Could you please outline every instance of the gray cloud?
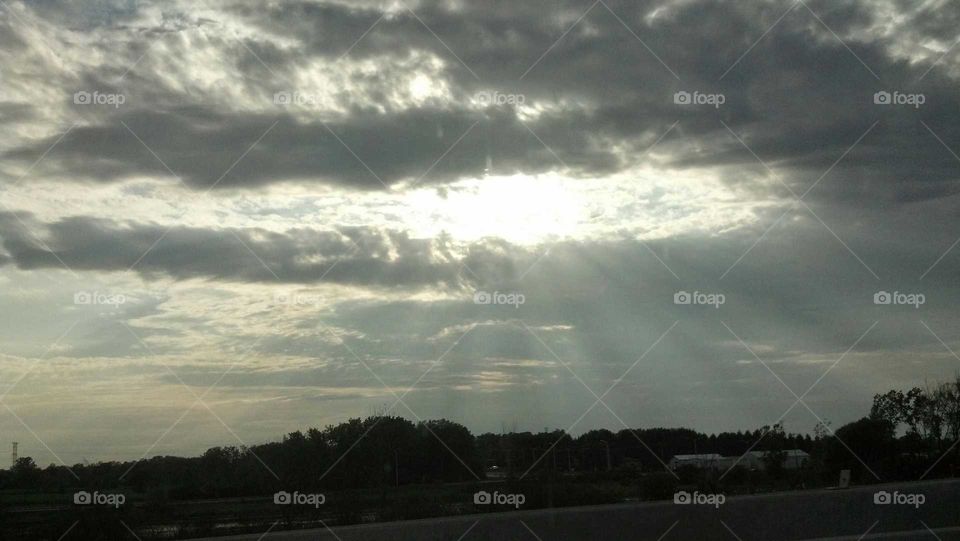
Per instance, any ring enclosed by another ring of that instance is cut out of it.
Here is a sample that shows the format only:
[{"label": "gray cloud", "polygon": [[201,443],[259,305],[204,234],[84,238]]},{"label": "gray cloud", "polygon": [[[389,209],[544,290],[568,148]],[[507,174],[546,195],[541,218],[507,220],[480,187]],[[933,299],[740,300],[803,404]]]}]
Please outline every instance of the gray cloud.
[{"label": "gray cloud", "polygon": [[[738,63],[734,63],[791,4],[787,2],[733,7],[699,2],[670,6],[656,2],[608,2],[609,7],[682,79],[678,81],[602,4],[597,6],[561,41],[560,35],[586,8],[577,2],[563,2],[552,18],[538,7],[499,2],[457,5],[433,1],[419,3],[416,12],[423,24],[405,10],[385,17],[350,53],[349,60],[384,62],[426,49],[444,60],[454,102],[381,112],[348,106],[345,116],[321,122],[202,103],[168,84],[135,72],[127,90],[133,94],[128,112],[103,114],[71,132],[44,163],[48,170],[76,178],[109,181],[140,174],[168,175],[166,168],[119,123],[124,122],[192,187],[254,187],[280,181],[321,181],[363,189],[381,189],[377,175],[388,185],[429,173],[428,183],[481,176],[491,163],[495,173],[534,173],[571,168],[574,175],[595,176],[625,169],[650,158],[641,152],[677,120],[680,125],[658,146],[668,157],[659,167],[680,168],[725,165],[763,169],[752,153],[774,168],[797,193],[805,190],[876,122],[880,124],[830,173],[844,182],[823,182],[810,199],[881,205],[954,195],[957,162],[922,124],[926,123],[944,142],[959,139],[955,82],[937,68],[921,81],[927,65],[911,65],[890,56],[891,43],[857,39],[879,15],[861,2],[808,4],[849,45],[850,51],[803,6],[796,7]],[[247,38],[247,46],[218,44],[227,62],[237,62],[251,77],[238,83],[258,90],[265,102],[313,57],[339,57],[382,13],[372,8],[359,9],[337,4],[286,3],[263,10],[236,4],[231,13],[266,30],[262,38]],[[524,93],[529,104],[564,104],[522,124],[511,108],[489,109],[484,114],[468,108],[469,99],[480,89]],[[671,95],[681,89],[724,93],[728,100],[721,109],[675,106]],[[927,102],[919,109],[874,105],[874,91],[924,92]],[[32,162],[50,147],[57,136],[6,151],[5,158]],[[223,173],[275,123],[274,127],[234,170]],[[365,82],[385,93],[395,81],[384,79]],[[292,38],[296,45],[279,49],[269,36]],[[520,82],[519,78],[551,44],[557,44]],[[481,77],[478,82],[448,50],[448,46]],[[720,123],[724,122],[751,147],[745,149]],[[95,73],[87,73],[87,87],[106,79]],[[476,128],[451,150],[451,146],[476,121]],[[281,77],[265,76],[262,60]],[[919,163],[923,163],[923,179],[915,178]],[[770,187],[753,186],[762,195]],[[932,33],[918,22],[917,31]]]},{"label": "gray cloud", "polygon": [[[388,115],[358,113],[341,122],[302,124],[287,116],[257,115],[231,115],[200,108],[184,108],[163,112],[140,111],[118,115],[112,124],[74,128],[57,146],[57,157],[44,163],[59,174],[106,181],[138,174],[170,175],[165,165],[190,185],[199,188],[235,188],[285,180],[320,179],[357,188],[379,188],[403,180],[435,181],[482,175],[489,164],[495,166],[494,172],[508,174],[516,172],[535,173],[553,169],[557,161],[509,110],[491,111],[487,117],[454,110],[422,109]],[[538,128],[567,134],[566,140],[553,142],[553,148],[563,151],[568,166],[595,174],[616,168],[616,159],[609,150],[590,143],[586,135],[570,129],[574,119],[558,118],[543,122]],[[6,157],[34,161],[55,141],[46,141],[34,147],[10,151]],[[141,138],[149,149],[132,135],[131,130]],[[242,155],[242,165],[232,167]]]},{"label": "gray cloud", "polygon": [[42,231],[33,223],[29,234],[9,212],[0,215],[0,236],[9,259],[22,269],[57,268],[64,264],[75,270],[124,271],[133,267],[144,276],[165,275],[176,279],[207,278],[247,282],[314,282],[320,280],[335,283],[381,286],[412,286],[452,284],[458,278],[458,269],[444,245],[428,240],[411,239],[406,233],[376,231],[366,228],[342,228],[337,231],[292,230],[282,234],[262,230],[204,229],[181,226],[169,228],[153,225],[124,226],[104,219],[76,217],[50,224]]}]

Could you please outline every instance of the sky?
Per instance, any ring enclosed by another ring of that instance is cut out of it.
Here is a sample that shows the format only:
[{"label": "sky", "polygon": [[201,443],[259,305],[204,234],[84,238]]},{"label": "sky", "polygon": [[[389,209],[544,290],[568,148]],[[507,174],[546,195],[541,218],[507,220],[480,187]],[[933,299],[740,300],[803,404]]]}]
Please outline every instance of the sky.
[{"label": "sky", "polygon": [[873,394],[950,379],[960,370],[958,319],[960,127],[960,8],[946,0],[803,0],[740,2],[713,0],[326,0],[254,1],[3,0],[0,14],[0,449],[20,441],[20,452],[43,464],[197,454],[215,445],[246,445],[276,440],[286,433],[386,411],[412,420],[446,418],[481,432],[686,427],[706,432],[749,430],[782,421],[788,431],[810,433],[819,421],[837,428],[868,413]]}]

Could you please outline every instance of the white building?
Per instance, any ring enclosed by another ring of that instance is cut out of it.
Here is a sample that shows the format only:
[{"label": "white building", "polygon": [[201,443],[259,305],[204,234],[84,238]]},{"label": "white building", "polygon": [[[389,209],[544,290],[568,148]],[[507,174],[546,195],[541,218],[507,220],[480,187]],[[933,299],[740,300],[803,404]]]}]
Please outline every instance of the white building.
[{"label": "white building", "polygon": [[[738,466],[753,470],[764,470],[766,466],[765,458],[767,451],[752,451],[742,456],[733,456],[725,457],[715,453],[703,454],[686,454],[676,455],[670,459],[668,466],[673,470],[686,466],[690,466],[702,469],[726,470],[733,467]],[[801,468],[810,458],[810,454],[798,449],[784,450],[784,469],[793,470]]]},{"label": "white building", "polygon": [[724,459],[721,455],[714,453],[708,454],[688,454],[676,455],[670,459],[668,466],[674,470],[684,466],[691,466],[704,469],[712,468],[715,469],[720,468],[719,463]]}]

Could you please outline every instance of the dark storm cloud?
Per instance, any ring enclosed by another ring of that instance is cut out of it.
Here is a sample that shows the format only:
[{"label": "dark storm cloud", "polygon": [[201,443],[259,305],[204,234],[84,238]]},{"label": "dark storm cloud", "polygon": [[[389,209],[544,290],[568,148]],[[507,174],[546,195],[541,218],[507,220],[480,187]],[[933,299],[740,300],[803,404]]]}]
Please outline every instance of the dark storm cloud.
[{"label": "dark storm cloud", "polygon": [[[849,37],[866,28],[880,16],[875,7],[859,2],[809,2],[815,14],[792,2],[754,4],[698,2],[669,7],[665,2],[607,2],[662,60],[665,67],[603,6],[597,6],[558,43],[561,34],[591,3],[560,2],[554,7],[512,2],[473,2],[452,7],[446,2],[419,3],[416,13],[444,42],[434,38],[411,14],[402,11],[381,21],[349,54],[368,58],[403,53],[409,49],[424,48],[448,60],[451,73],[465,93],[492,86],[524,93],[531,101],[565,98],[586,102],[590,109],[574,125],[579,129],[640,150],[641,137],[660,132],[677,119],[683,127],[663,142],[690,145],[672,148],[673,167],[745,164],[758,166],[755,157],[729,134],[719,121],[728,123],[764,161],[779,169],[796,191],[802,191],[833,164],[875,121],[881,124],[837,167],[837,175],[848,174],[862,196],[888,202],[954,194],[957,164],[921,123],[925,122],[945,141],[958,139],[956,83],[935,73],[921,82],[926,67],[890,58],[888,41],[861,42]],[[336,26],[364,30],[376,21],[377,12],[313,4],[284,4],[256,22],[267,28],[284,28],[300,35],[309,54],[340,55]],[[678,89],[725,93],[728,102],[718,111],[673,106],[671,96]],[[880,90],[924,93],[927,101],[922,109],[882,108],[873,103],[873,94]],[[792,4],[794,9],[738,63],[738,59]],[[848,197],[849,186],[813,193],[814,198]],[[920,22],[944,11],[947,19],[960,15],[960,9],[917,13]],[[478,82],[446,49],[446,45],[481,78]],[[536,127],[548,142],[561,126],[548,130]],[[923,179],[916,179],[917,163],[923,163]],[[846,37],[850,51],[830,32]],[[649,25],[643,18],[662,7]],[[540,54],[554,44],[555,48],[534,65]],[[567,148],[560,147],[557,153],[565,160]],[[682,81],[674,79],[667,68],[676,72]]]},{"label": "dark storm cloud", "polygon": [[51,224],[30,223],[29,217],[20,217],[31,226],[28,234],[12,214],[2,213],[0,217],[0,236],[8,256],[2,261],[15,263],[19,269],[59,268],[64,264],[74,270],[125,271],[135,264],[136,271],[147,277],[169,276],[176,279],[209,278],[228,281],[313,283],[322,280],[333,283],[379,286],[417,286],[451,284],[457,280],[459,270],[443,245],[432,241],[411,239],[406,233],[380,232],[367,228],[342,228],[337,231],[290,230],[282,234],[253,229],[205,229],[182,226],[168,228],[156,225],[122,225],[106,220],[81,217],[67,218]]},{"label": "dark storm cloud", "polygon": [[[76,127],[57,144],[57,159],[47,160],[43,166],[64,175],[108,181],[137,174],[170,175],[164,164],[191,186],[229,188],[260,185],[276,181],[316,178],[357,188],[382,188],[400,180],[447,181],[467,176],[481,176],[487,167],[504,174],[517,172],[536,173],[554,168],[558,162],[510,110],[490,110],[485,116],[460,110],[416,109],[389,115],[359,112],[342,121],[300,123],[287,115],[233,115],[202,108],[183,108],[164,112],[140,111],[117,115],[110,124]],[[565,163],[576,171],[596,173],[614,170],[618,162],[609,149],[593,144],[587,134],[573,129],[576,118],[546,118],[534,126],[560,135],[551,137],[553,150],[564,153]],[[38,145],[7,152],[6,157],[36,160],[45,151]],[[242,165],[232,167],[243,156]],[[148,150],[131,132],[143,140]]]},{"label": "dark storm cloud", "polygon": [[[757,4],[694,2],[680,4],[615,1],[595,5],[569,33],[562,35],[591,4],[562,1],[548,7],[527,2],[427,2],[416,5],[416,17],[406,10],[385,15],[374,8],[289,1],[262,9],[235,3],[231,13],[266,32],[221,49],[226,63],[237,65],[248,77],[239,83],[259,90],[267,99],[316,57],[337,58],[349,49],[348,61],[367,60],[384,65],[426,50],[443,59],[454,100],[444,105],[375,112],[356,106],[328,124],[345,146],[318,121],[301,121],[282,115],[233,110],[220,105],[191,103],[191,97],[135,69],[128,84],[149,100],[131,104],[129,112],[109,115],[71,132],[43,164],[78,177],[112,180],[143,173],[167,174],[163,167],[119,122],[125,122],[192,187],[210,186],[276,121],[276,127],[217,186],[240,187],[307,179],[359,188],[383,188],[361,159],[388,185],[424,174],[477,120],[479,124],[432,169],[427,182],[444,182],[481,175],[491,160],[493,173],[536,173],[570,167],[577,176],[601,175],[629,167],[647,158],[642,151],[677,120],[681,123],[658,145],[669,167],[747,166],[763,171],[753,153],[777,171],[796,193],[803,192],[874,125],[878,123],[830,174],[843,180],[825,183],[810,195],[811,200],[840,200],[874,205],[943,197],[956,193],[957,162],[923,123],[946,142],[960,140],[957,85],[938,68],[920,80],[929,65],[891,58],[897,36],[868,42],[858,39],[882,15],[863,2],[808,2],[830,31],[802,4],[779,2]],[[562,103],[523,125],[509,108],[478,111],[467,106],[476,91],[523,93],[529,105]],[[727,101],[720,109],[674,105],[672,97],[677,90],[724,93]],[[927,102],[920,108],[875,105],[872,96],[879,90],[924,93]],[[41,155],[55,141],[53,137],[5,152],[5,158],[28,161]],[[933,35],[931,12],[917,12],[912,31]],[[278,48],[269,36],[280,34],[295,44]],[[726,123],[751,149],[744,148],[720,122]],[[938,21],[958,15],[945,7]],[[385,93],[392,81],[376,82]],[[776,27],[764,34],[793,5]],[[370,33],[350,48],[372,26]]]}]

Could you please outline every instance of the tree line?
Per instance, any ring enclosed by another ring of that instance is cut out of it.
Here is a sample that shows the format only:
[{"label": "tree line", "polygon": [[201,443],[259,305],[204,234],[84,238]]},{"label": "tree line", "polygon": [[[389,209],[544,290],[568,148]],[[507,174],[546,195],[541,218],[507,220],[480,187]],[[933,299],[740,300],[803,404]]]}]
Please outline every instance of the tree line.
[{"label": "tree line", "polygon": [[280,441],[244,447],[231,446],[213,447],[198,457],[159,456],[139,461],[120,461],[39,468],[30,457],[21,458],[10,470],[0,470],[0,489],[40,490],[50,492],[75,490],[126,490],[168,500],[268,495],[280,490],[327,491],[420,484],[470,482],[490,476],[536,480],[568,474],[612,472],[619,475],[660,472],[674,454],[711,453],[736,457],[750,450],[765,451],[773,457],[787,449],[801,449],[811,454],[810,483],[829,482],[842,469],[850,469],[859,482],[953,475],[958,462],[957,442],[960,437],[960,375],[955,381],[906,391],[894,390],[875,396],[868,416],[833,430],[827,425],[817,425],[812,436],[786,433],[780,425],[745,431],[706,435],[690,429],[658,428],[590,431],[575,437],[563,431],[486,433],[475,437],[465,426],[443,419],[415,423],[400,417],[378,415],[288,434]]}]

